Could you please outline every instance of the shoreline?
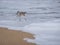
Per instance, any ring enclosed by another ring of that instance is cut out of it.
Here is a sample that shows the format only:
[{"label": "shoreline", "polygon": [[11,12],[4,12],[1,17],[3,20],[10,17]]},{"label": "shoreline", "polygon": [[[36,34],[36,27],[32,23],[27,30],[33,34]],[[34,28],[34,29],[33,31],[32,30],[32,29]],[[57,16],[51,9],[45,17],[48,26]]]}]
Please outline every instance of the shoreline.
[{"label": "shoreline", "polygon": [[30,43],[25,40],[23,40],[24,38],[35,39],[33,34],[26,32],[14,30],[2,27],[0,27],[0,45],[37,45],[34,43],[30,42]]}]

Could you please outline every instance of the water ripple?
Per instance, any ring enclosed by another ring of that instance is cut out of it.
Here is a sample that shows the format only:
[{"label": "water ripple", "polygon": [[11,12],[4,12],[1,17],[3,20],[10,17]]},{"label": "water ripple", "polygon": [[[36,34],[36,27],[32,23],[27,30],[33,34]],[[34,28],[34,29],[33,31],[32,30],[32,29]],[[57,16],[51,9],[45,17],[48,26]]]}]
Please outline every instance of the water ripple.
[{"label": "water ripple", "polygon": [[43,7],[33,7],[29,9],[36,9],[47,10],[47,8]]},{"label": "water ripple", "polygon": [[45,12],[43,13],[26,13],[29,14],[60,14],[59,12]]}]

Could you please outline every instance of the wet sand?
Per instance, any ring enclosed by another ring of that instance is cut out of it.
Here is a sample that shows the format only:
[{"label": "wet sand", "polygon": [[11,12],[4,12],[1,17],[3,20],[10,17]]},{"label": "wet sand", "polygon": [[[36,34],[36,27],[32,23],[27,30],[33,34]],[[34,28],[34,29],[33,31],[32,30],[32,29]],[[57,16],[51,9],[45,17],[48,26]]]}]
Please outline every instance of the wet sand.
[{"label": "wet sand", "polygon": [[26,41],[22,39],[27,38],[34,39],[33,34],[32,34],[25,32],[13,30],[11,30],[7,28],[0,28],[0,45],[37,45],[33,43],[29,43]]}]

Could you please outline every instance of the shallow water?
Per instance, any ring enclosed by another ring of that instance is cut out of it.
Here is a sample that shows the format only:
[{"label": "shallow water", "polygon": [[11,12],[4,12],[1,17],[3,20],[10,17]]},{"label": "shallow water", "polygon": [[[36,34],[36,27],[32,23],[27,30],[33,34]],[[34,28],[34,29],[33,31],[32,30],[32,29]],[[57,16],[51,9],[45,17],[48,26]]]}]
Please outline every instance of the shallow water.
[{"label": "shallow water", "polygon": [[[59,36],[60,32],[59,34],[60,30],[60,0],[0,0],[0,26],[3,27],[7,27],[11,29],[22,29],[24,31],[29,32],[35,34],[35,38],[37,39],[33,40],[31,41],[34,42],[38,45],[60,45],[59,41],[60,43],[60,34]],[[22,21],[20,21],[20,17],[18,17],[17,18],[16,13],[18,10],[22,11],[26,11],[27,13],[25,17],[27,19],[25,22],[24,18]],[[29,39],[25,39],[28,40],[29,42]]]}]

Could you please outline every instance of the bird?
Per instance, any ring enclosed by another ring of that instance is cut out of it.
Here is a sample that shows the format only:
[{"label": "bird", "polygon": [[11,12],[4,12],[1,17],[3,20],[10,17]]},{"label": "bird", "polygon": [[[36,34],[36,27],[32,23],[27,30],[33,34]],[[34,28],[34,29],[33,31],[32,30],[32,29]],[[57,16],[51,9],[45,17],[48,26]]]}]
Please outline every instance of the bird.
[{"label": "bird", "polygon": [[20,11],[22,12],[18,11],[17,10],[17,14],[16,12],[17,16],[21,16],[19,17],[24,16],[25,16],[26,12]]},{"label": "bird", "polygon": [[22,11],[17,11],[16,15],[17,15],[20,21],[21,21],[25,20],[26,22],[26,12]]}]

